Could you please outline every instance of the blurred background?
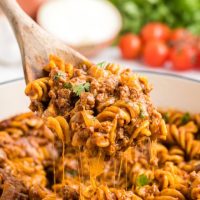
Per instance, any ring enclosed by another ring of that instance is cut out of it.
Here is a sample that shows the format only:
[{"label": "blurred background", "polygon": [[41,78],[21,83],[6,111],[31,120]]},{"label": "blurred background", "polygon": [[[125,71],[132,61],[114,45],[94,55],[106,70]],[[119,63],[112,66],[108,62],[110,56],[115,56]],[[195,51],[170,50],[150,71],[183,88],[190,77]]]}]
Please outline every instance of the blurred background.
[{"label": "blurred background", "polygon": [[[64,42],[82,53],[96,63],[104,61],[118,63],[123,66],[132,68],[134,70],[147,70],[178,74],[200,80],[200,0],[17,0],[24,11],[46,30],[62,40]],[[12,31],[4,14],[0,10],[0,82],[2,82],[23,77],[20,54],[19,49]]]}]

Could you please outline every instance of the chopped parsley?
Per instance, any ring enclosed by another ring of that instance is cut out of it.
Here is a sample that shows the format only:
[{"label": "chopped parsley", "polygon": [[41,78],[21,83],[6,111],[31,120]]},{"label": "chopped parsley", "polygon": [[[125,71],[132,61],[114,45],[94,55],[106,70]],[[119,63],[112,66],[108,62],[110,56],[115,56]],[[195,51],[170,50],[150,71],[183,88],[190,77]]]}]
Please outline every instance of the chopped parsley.
[{"label": "chopped parsley", "polygon": [[86,92],[89,91],[90,87],[90,83],[86,82],[87,83],[76,85],[75,84],[72,88],[73,92],[78,96],[80,96],[82,92]]},{"label": "chopped parsley", "polygon": [[187,111],[182,117],[181,120],[181,124],[186,124],[190,119],[190,115]]},{"label": "chopped parsley", "polygon": [[142,119],[146,117],[147,116],[145,112],[141,109],[140,112],[140,118],[142,118]]},{"label": "chopped parsley", "polygon": [[90,83],[88,82],[87,81],[84,85],[85,91],[87,91],[87,93],[90,89]]},{"label": "chopped parsley", "polygon": [[101,62],[97,64],[96,65],[101,68],[103,68],[108,64],[104,61],[102,62]]},{"label": "chopped parsley", "polygon": [[59,78],[66,78],[66,73],[61,71],[58,71],[57,74],[55,74],[53,78],[55,81],[59,80]]},{"label": "chopped parsley", "polygon": [[169,113],[167,112],[165,113],[164,113],[162,117],[163,117],[164,120],[167,124],[169,121]]},{"label": "chopped parsley", "polygon": [[72,89],[72,87],[73,87],[71,83],[67,82],[68,83],[64,83],[63,87],[64,85],[64,88],[68,89]]},{"label": "chopped parsley", "polygon": [[69,170],[68,173],[69,171],[70,175],[74,176],[78,176],[76,175],[78,174],[76,170]]},{"label": "chopped parsley", "polygon": [[139,117],[143,119],[148,116],[148,114],[146,110],[142,105],[143,104],[139,104],[140,111],[139,116]]},{"label": "chopped parsley", "polygon": [[140,187],[150,184],[148,183],[150,182],[148,178],[145,174],[142,174],[138,176],[136,180],[136,185]]},{"label": "chopped parsley", "polygon": [[80,96],[82,92],[88,92],[90,89],[90,83],[88,82],[82,84],[74,85],[70,84],[72,83],[67,82],[65,83],[64,83],[63,87],[67,89],[69,89],[73,92],[78,96]]}]

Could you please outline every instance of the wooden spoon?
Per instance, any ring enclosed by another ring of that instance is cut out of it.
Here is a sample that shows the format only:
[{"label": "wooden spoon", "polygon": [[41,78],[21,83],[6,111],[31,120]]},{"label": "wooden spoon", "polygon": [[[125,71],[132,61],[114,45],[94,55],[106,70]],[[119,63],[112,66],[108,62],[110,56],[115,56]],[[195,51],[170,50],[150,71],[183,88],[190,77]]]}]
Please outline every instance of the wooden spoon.
[{"label": "wooden spoon", "polygon": [[21,55],[25,77],[26,83],[27,83],[36,79],[44,76],[44,71],[43,73],[42,67],[48,63],[48,59],[50,54],[58,56],[66,62],[68,62],[74,65],[78,65],[83,64],[89,65],[92,63],[88,59],[74,50],[69,47],[61,41],[57,39],[45,31],[30,18],[19,6],[15,0],[0,0],[0,6],[7,17],[13,29],[18,42],[19,48],[20,46]]}]

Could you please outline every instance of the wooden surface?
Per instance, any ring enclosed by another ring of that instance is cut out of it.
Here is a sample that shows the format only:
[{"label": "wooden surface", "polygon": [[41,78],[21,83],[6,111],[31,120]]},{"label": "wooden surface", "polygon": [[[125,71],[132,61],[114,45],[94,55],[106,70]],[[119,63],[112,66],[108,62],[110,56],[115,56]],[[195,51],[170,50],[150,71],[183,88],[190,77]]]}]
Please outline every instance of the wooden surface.
[{"label": "wooden surface", "polygon": [[78,65],[84,63],[89,65],[90,61],[83,56],[49,34],[36,24],[30,17],[26,15],[18,5],[15,0],[0,0],[0,6],[7,17],[13,29],[19,45],[21,54],[24,71],[26,82],[31,81],[43,76],[43,71],[41,67],[47,64],[49,55],[52,54],[56,55],[60,57],[66,61],[71,63],[74,65]]}]

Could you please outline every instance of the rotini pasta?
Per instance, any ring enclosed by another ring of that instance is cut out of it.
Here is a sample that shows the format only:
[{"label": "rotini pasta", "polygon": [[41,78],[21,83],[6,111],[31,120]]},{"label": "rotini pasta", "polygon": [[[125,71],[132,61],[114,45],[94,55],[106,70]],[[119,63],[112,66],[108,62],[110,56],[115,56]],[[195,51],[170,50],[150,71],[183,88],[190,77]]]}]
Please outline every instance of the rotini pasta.
[{"label": "rotini pasta", "polygon": [[170,110],[158,112],[152,104],[149,96],[151,87],[145,77],[140,77],[127,69],[121,70],[118,64],[102,63],[90,66],[74,66],[52,55],[49,62],[44,68],[48,76],[34,81],[27,85],[25,92],[31,99],[30,110],[38,112],[42,119],[30,112],[22,114],[0,122],[0,200],[14,200],[18,199],[29,200],[152,200],[200,200],[200,114],[184,113],[180,111]]},{"label": "rotini pasta", "polygon": [[[73,66],[56,57],[51,54],[49,64],[43,68],[50,76],[36,80],[27,85],[25,92],[31,99],[31,110],[43,113],[43,117],[47,119],[49,127],[61,139],[67,138],[69,146],[80,148],[84,147],[88,152],[96,154],[100,151],[107,156],[112,156],[123,149],[123,151],[128,147],[137,144],[137,141],[144,137],[148,137],[152,139],[159,138],[165,139],[167,132],[164,121],[154,107],[151,102],[149,95],[151,88],[145,78],[132,73],[130,70],[120,70],[119,65],[113,64],[106,64],[87,66]],[[67,128],[69,131],[64,130]]]},{"label": "rotini pasta", "polygon": [[[66,119],[62,116],[47,117],[47,125],[58,134],[55,135],[45,126],[43,121],[32,113],[27,113],[19,115],[7,120],[0,122],[0,199],[5,200],[14,200],[18,199],[33,200],[37,199],[46,200],[118,200],[200,200],[200,161],[198,153],[191,157],[191,152],[187,150],[188,141],[191,145],[194,141],[199,142],[200,130],[198,115],[192,115],[171,110],[166,112],[161,111],[163,119],[167,121],[167,127],[174,127],[175,132],[169,132],[166,142],[162,140],[156,143],[151,143],[155,161],[155,165],[151,165],[145,154],[144,149],[139,146],[129,148],[123,152],[119,152],[116,156],[104,161],[103,168],[99,157],[95,158],[91,161],[86,152],[73,147],[65,146],[64,155],[62,149],[62,141],[68,142],[71,135],[69,127],[70,123],[66,125]],[[98,121],[90,120],[91,114],[87,109],[76,113],[82,117],[86,125],[95,124],[96,127],[101,123],[105,122],[103,111],[109,111],[109,120],[105,123],[111,123],[115,118],[113,113],[119,112],[122,120],[114,122],[124,126],[128,123],[131,111],[127,109],[123,110],[126,106],[121,102],[115,102],[115,104],[102,108],[102,115],[97,115]],[[148,145],[148,140],[144,140],[142,146]],[[191,141],[186,139],[188,134],[192,136]],[[93,170],[102,171],[101,173],[93,173]],[[97,145],[104,145],[97,142]]]}]

